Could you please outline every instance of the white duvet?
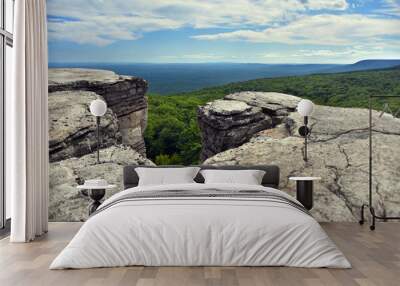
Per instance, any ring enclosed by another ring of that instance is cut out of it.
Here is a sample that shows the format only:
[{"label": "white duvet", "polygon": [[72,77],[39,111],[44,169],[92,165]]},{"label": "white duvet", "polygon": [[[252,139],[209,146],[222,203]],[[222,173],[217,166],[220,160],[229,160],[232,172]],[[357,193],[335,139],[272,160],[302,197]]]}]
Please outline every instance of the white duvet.
[{"label": "white duvet", "polygon": [[[290,205],[257,199],[210,198],[156,199],[122,202],[111,206],[88,219],[68,245],[51,264],[50,269],[106,267],[135,265],[156,266],[280,266],[351,268],[350,264],[320,226],[312,217]],[[131,192],[174,190],[203,190],[209,188],[221,190],[264,190],[292,198],[281,191],[260,186],[229,184],[181,184],[175,185],[137,187],[123,191],[106,200],[103,205]]]}]

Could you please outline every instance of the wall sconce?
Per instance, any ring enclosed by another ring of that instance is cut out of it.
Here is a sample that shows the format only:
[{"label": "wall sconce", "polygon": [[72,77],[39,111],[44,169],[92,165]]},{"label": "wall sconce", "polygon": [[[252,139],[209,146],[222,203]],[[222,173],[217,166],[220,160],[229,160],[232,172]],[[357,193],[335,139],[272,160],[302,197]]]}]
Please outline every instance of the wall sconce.
[{"label": "wall sconce", "polygon": [[297,110],[300,115],[304,117],[304,126],[301,126],[298,131],[300,135],[304,137],[305,141],[304,146],[305,146],[304,150],[303,159],[306,163],[308,161],[307,154],[307,139],[310,133],[310,129],[308,127],[308,118],[312,113],[314,109],[314,105],[312,101],[305,99],[303,99],[298,103]]},{"label": "wall sconce", "polygon": [[90,113],[96,117],[96,127],[97,147],[97,164],[101,163],[100,162],[99,156],[100,142],[100,134],[99,130],[100,124],[100,118],[106,113],[107,109],[107,104],[102,100],[98,99],[91,101],[90,108]]}]

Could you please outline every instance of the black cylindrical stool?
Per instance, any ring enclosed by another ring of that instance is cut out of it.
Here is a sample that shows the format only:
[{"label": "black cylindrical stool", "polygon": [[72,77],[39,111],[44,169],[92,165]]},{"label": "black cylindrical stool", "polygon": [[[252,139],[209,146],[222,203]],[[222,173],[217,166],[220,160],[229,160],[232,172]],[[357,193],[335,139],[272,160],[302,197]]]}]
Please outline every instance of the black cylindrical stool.
[{"label": "black cylindrical stool", "polygon": [[291,177],[288,179],[295,181],[296,181],[296,198],[307,210],[311,210],[313,206],[313,183],[315,180],[319,180],[322,178],[318,177]]}]

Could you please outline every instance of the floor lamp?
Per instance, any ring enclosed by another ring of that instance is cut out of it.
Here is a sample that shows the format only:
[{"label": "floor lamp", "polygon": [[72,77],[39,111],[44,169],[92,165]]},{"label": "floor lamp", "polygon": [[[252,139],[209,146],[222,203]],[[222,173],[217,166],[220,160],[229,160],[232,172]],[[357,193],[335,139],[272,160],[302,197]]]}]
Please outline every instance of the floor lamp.
[{"label": "floor lamp", "polygon": [[100,164],[99,154],[100,144],[100,129],[99,131],[100,125],[100,118],[106,113],[107,109],[107,104],[102,100],[98,99],[91,101],[90,107],[90,111],[96,118],[96,128],[97,148],[97,164]]},{"label": "floor lamp", "polygon": [[307,140],[310,133],[310,129],[308,127],[308,118],[312,113],[314,109],[314,105],[312,101],[305,99],[303,99],[298,103],[297,110],[300,115],[304,117],[304,125],[300,127],[298,131],[300,135],[304,137],[305,140],[304,144],[304,148],[303,159],[306,163],[308,161],[307,150]]}]

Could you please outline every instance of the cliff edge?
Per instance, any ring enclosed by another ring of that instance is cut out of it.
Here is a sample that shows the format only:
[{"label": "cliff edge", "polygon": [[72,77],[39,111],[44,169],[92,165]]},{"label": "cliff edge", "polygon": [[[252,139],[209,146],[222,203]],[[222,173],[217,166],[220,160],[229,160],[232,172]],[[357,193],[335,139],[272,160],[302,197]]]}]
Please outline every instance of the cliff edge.
[{"label": "cliff edge", "polygon": [[145,155],[145,146],[143,135],[147,122],[147,100],[145,94],[149,85],[144,79],[130,76],[120,76],[111,71],[88,69],[65,68],[61,69],[49,69],[49,88],[50,143],[50,161],[56,161],[68,158],[72,156],[81,156],[92,152],[96,145],[95,134],[95,118],[90,114],[89,109],[90,102],[97,97],[106,101],[109,109],[107,113],[102,119],[101,129],[102,133],[102,147],[108,147],[114,144],[122,144],[130,146],[140,154]]},{"label": "cliff edge", "polygon": [[[140,78],[128,76],[120,76],[111,71],[83,69],[49,69],[49,149],[50,161],[49,220],[54,221],[76,221],[85,220],[88,215],[89,198],[76,189],[77,185],[89,179],[102,178],[118,187],[106,192],[106,198],[122,190],[122,174],[123,166],[130,164],[145,165],[154,165],[145,156],[145,145],[143,135],[147,121],[147,100],[145,94],[147,90],[147,82]],[[95,117],[90,113],[89,108],[91,101],[98,98],[105,100],[108,106],[107,112],[101,119],[100,130],[101,134],[100,153],[100,165],[96,160],[96,126]]]},{"label": "cliff edge", "polygon": [[[314,112],[310,118],[311,134],[309,144],[309,160],[306,164],[302,158],[304,139],[298,135],[297,131],[303,120],[295,110],[296,105],[300,98],[285,94],[257,92],[241,92],[226,96],[223,100],[215,101],[199,108],[199,120],[203,141],[203,149],[202,156],[205,160],[204,164],[223,165],[242,165],[275,164],[281,168],[281,178],[280,189],[295,196],[295,184],[287,179],[292,176],[319,176],[323,179],[315,183],[313,215],[320,221],[358,221],[360,205],[368,200],[368,109],[342,108],[316,105]],[[380,113],[373,111],[373,188],[374,204],[379,215],[399,216],[400,187],[398,179],[400,175],[400,152],[397,152],[400,140],[400,120],[386,113],[380,118]],[[243,131],[248,124],[250,132],[243,136]],[[240,106],[232,115],[232,106]],[[265,115],[260,115],[260,110]]]}]

